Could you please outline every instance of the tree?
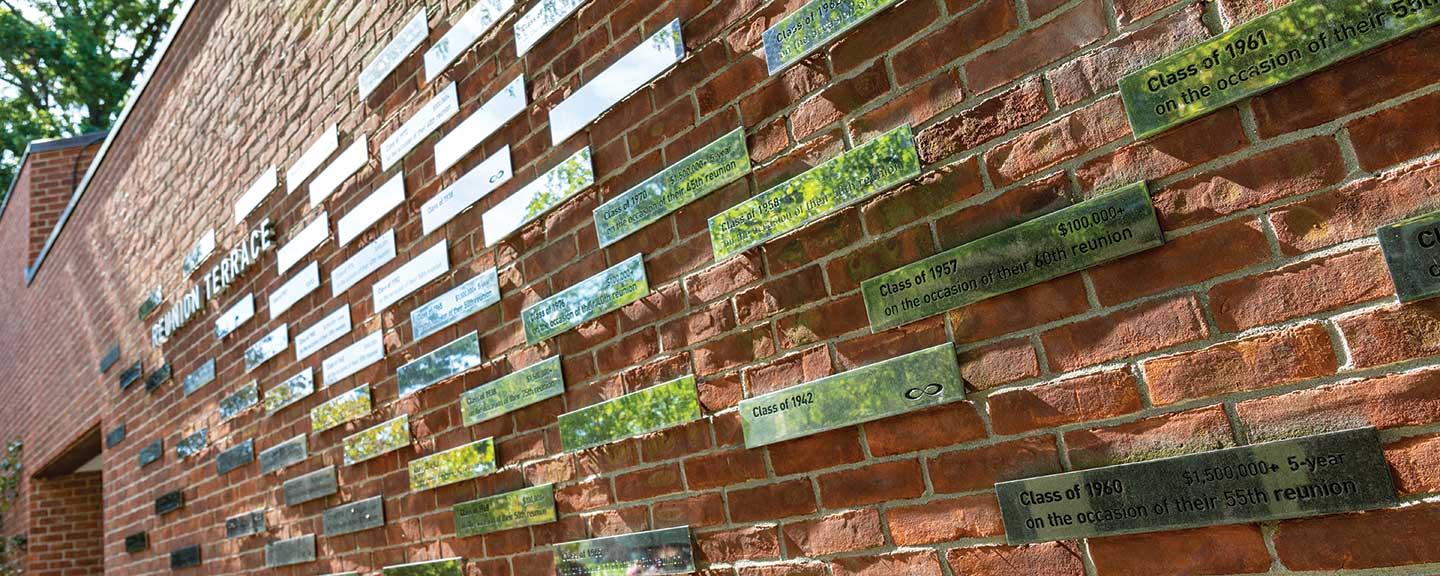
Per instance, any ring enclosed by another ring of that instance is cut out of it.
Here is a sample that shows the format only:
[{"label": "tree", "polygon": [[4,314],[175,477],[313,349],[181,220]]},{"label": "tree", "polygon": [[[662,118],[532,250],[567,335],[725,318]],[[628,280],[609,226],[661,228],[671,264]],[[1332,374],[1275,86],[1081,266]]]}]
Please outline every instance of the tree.
[{"label": "tree", "polygon": [[5,190],[16,175],[19,160],[29,142],[36,139],[73,136],[108,129],[122,107],[133,83],[156,50],[181,0],[0,0],[0,95],[0,190]]}]

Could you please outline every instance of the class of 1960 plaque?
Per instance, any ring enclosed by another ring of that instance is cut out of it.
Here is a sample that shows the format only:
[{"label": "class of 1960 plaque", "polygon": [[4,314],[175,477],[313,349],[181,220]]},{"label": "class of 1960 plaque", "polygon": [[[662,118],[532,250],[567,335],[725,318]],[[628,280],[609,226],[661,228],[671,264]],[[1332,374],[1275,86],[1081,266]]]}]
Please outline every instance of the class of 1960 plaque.
[{"label": "class of 1960 plaque", "polygon": [[646,296],[650,292],[641,254],[636,254],[627,260],[537,303],[522,309],[522,317],[527,343],[532,344],[545,340]]},{"label": "class of 1960 plaque", "polygon": [[452,510],[457,537],[468,537],[521,527],[552,522],[556,520],[556,509],[553,484],[546,484],[461,503],[454,505]]},{"label": "class of 1960 plaque", "polygon": [[1398,297],[1401,302],[1413,302],[1440,295],[1440,212],[1432,213],[1378,228],[1377,234]]},{"label": "class of 1960 plaque", "polygon": [[462,393],[461,406],[464,425],[471,426],[564,393],[563,370],[558,354],[496,380]]},{"label": "class of 1960 plaque", "polygon": [[1275,520],[1390,507],[1399,502],[1376,430],[1364,428],[1242,447],[999,483],[996,488],[1008,541],[1011,545],[1077,538],[1169,530],[1203,526]]},{"label": "class of 1960 plaque", "polygon": [[695,571],[693,550],[688,525],[664,529],[556,544],[553,552],[557,576],[612,576],[686,574]]},{"label": "class of 1960 plaque", "polygon": [[687,375],[676,379],[561,415],[558,422],[562,448],[567,453],[694,421],[702,417],[694,375]]}]

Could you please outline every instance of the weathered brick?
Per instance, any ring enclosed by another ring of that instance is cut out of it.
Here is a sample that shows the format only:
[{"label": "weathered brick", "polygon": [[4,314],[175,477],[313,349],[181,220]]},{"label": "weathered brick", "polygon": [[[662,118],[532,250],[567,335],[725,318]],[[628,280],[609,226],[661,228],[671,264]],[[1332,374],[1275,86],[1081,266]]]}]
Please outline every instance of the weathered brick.
[{"label": "weathered brick", "polygon": [[1106,428],[1072,431],[1064,435],[1071,464],[1078,469],[1149,460],[1231,447],[1234,442],[1228,419],[1223,409],[1217,406],[1153,417]]},{"label": "weathered brick", "polygon": [[970,548],[953,548],[948,551],[946,557],[952,572],[970,574],[977,576],[1026,576],[1037,574],[1060,576],[1080,576],[1086,573],[1080,552],[1073,542],[1054,542],[1023,546],[985,546]]},{"label": "weathered brick", "polygon": [[1428,425],[1440,420],[1440,373],[1433,369],[1415,371],[1350,381],[1241,402],[1235,407],[1241,423],[1252,441],[1263,441],[1283,439],[1368,426],[1387,428]]},{"label": "weathered brick", "polygon": [[1268,571],[1271,561],[1262,535],[1257,525],[1239,525],[1201,528],[1188,530],[1091,539],[1087,542],[1098,573],[1137,576],[1165,573],[1176,574],[1232,574],[1255,573]]},{"label": "weathered brick", "polygon": [[1375,248],[1365,248],[1354,251],[1311,259],[1286,266],[1273,271],[1233,280],[1216,286],[1210,290],[1209,297],[1216,324],[1222,331],[1237,331],[1318,313],[1387,296],[1394,293],[1381,254]]},{"label": "weathered brick", "polygon": [[833,514],[812,520],[807,520],[785,525],[782,530],[787,550],[797,556],[822,556],[863,550],[883,546],[885,541],[879,514],[875,509],[861,509]]},{"label": "weathered brick", "polygon": [[1065,325],[1043,333],[1040,338],[1050,360],[1051,368],[1058,371],[1070,370],[1166,348],[1184,343],[1207,338],[1210,334],[1198,302],[1193,296],[1179,296],[1155,302],[1147,303],[1116,311],[1104,316]]},{"label": "weathered brick", "polygon": [[1004,531],[997,500],[989,494],[932,501],[915,505],[894,507],[887,510],[886,517],[894,541],[897,546],[918,546],[968,538],[984,538],[1002,535]]},{"label": "weathered brick", "polygon": [[996,433],[1007,435],[1075,423],[1110,418],[1138,411],[1143,407],[1135,379],[1130,373],[1121,371],[1110,371],[1096,374],[1076,377],[1052,383],[998,392],[988,398],[992,424]]},{"label": "weathered brick", "polygon": [[1144,361],[1142,367],[1154,404],[1161,405],[1280,385],[1332,374],[1339,368],[1329,333],[1319,323],[1307,323],[1278,331],[1259,334],[1197,350]]},{"label": "weathered brick", "polygon": [[1038,436],[976,448],[946,452],[928,459],[927,465],[932,484],[936,493],[951,493],[993,489],[994,484],[1004,481],[1056,473],[1061,470],[1058,452],[1054,437]]}]

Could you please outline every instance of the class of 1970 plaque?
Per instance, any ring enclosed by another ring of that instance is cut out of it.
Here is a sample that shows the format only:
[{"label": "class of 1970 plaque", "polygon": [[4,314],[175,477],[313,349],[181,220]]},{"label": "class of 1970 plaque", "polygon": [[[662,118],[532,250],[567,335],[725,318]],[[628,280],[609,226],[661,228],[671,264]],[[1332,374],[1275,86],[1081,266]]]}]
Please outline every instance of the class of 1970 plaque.
[{"label": "class of 1970 plaque", "polygon": [[612,576],[686,574],[695,571],[690,531],[686,525],[672,528],[557,544],[554,549],[556,576]]},{"label": "class of 1970 plaque", "polygon": [[1398,297],[1401,302],[1413,302],[1440,295],[1440,212],[1433,213],[1378,228],[1377,234]]},{"label": "class of 1970 plaque", "polygon": [[1009,544],[1020,544],[1088,537],[1160,531],[1203,526],[1275,520],[1390,507],[1399,500],[1375,429],[1363,428],[1282,441],[999,483],[996,490]]},{"label": "class of 1970 plaque", "polygon": [[564,452],[571,452],[694,421],[702,417],[694,375],[687,375],[676,379],[561,415],[559,419],[560,440]]}]

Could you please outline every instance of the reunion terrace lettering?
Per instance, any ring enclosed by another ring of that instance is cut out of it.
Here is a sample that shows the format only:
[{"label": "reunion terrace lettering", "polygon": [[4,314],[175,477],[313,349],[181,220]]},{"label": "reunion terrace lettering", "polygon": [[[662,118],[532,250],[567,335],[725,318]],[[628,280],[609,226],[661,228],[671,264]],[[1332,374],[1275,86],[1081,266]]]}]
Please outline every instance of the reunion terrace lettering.
[{"label": "reunion terrace lettering", "polygon": [[895,129],[708,219],[715,260],[722,260],[791,231],[862,199],[917,177],[921,168],[910,127],[906,125]]},{"label": "reunion terrace lettering", "polygon": [[1400,302],[1412,302],[1440,295],[1440,211],[1379,228],[1377,234]]},{"label": "reunion terrace lettering", "polygon": [[416,492],[436,488],[479,477],[494,472],[496,468],[495,448],[493,438],[486,439],[410,461],[408,465],[411,490]]},{"label": "reunion terrace lettering", "polygon": [[562,450],[571,452],[675,426],[702,418],[694,376],[688,375],[562,415],[558,421]]},{"label": "reunion terrace lettering", "polygon": [[752,170],[743,127],[738,128],[719,139],[595,209],[594,218],[601,247],[608,246],[658,220],[664,216],[742,177]]},{"label": "reunion terrace lettering", "polygon": [[1119,85],[1136,139],[1149,137],[1238,101],[1266,91],[1440,21],[1440,3],[1435,0],[1300,0],[1276,9],[1267,14],[1122,78]]},{"label": "reunion terrace lettering", "polygon": [[857,26],[891,5],[895,4],[898,0],[812,0],[764,32],[763,41],[768,71],[773,76],[835,38]]},{"label": "reunion terrace lettering", "polygon": [[471,426],[564,393],[563,373],[560,359],[557,355],[461,394],[461,404],[464,426]]},{"label": "reunion terrace lettering", "polygon": [[557,544],[554,549],[556,576],[611,576],[687,574],[695,571],[693,550],[688,526]]},{"label": "reunion terrace lettering", "polygon": [[506,493],[454,505],[452,509],[457,536],[464,538],[510,529],[553,522],[557,519],[553,485],[548,484]]},{"label": "reunion terrace lettering", "polygon": [[1078,271],[1161,245],[1164,240],[1145,184],[1140,182],[1024,223],[862,282],[862,291],[872,332],[878,332]]},{"label": "reunion terrace lettering", "polygon": [[[156,347],[163,345],[174,334],[205,309],[205,304],[221,295],[266,252],[274,248],[274,232],[270,219],[266,218],[248,234],[245,240],[205,273],[195,285],[181,294],[176,304],[166,311],[150,329],[151,343]],[[221,328],[234,326],[224,326],[217,320],[217,338],[223,337],[228,331],[222,333]],[[253,295],[249,295],[251,310],[253,316]]]},{"label": "reunion terrace lettering", "polygon": [[555,295],[523,309],[522,317],[527,343],[534,344],[564,332],[580,324],[622,307],[643,297],[649,293],[642,255],[636,254],[630,258]]},{"label": "reunion terrace lettering", "polygon": [[1019,544],[1226,524],[1247,523],[1389,507],[1399,502],[1375,429],[1365,428],[1229,449],[1000,483],[996,487],[1009,544]]}]

